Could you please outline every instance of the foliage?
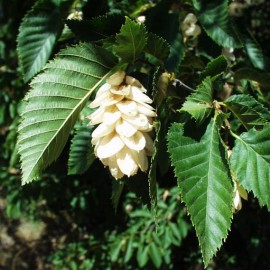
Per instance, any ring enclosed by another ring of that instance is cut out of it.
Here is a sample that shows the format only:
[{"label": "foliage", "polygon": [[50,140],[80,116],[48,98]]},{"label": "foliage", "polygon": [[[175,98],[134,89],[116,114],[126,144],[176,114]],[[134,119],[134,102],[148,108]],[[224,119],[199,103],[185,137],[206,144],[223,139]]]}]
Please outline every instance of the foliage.
[{"label": "foliage", "polygon": [[[212,120],[209,124],[205,133],[199,143],[194,141],[187,137],[183,137],[183,128],[178,124],[174,124],[169,131],[168,139],[172,162],[175,168],[175,173],[178,179],[178,184],[181,190],[181,194],[191,216],[191,220],[195,227],[202,251],[205,264],[207,265],[217,250],[221,245],[228,232],[230,226],[232,215],[232,189],[231,180],[229,176],[229,168],[226,160],[224,147],[221,142],[215,120]],[[192,169],[196,167],[196,172]]]},{"label": "foliage", "polygon": [[[4,260],[8,267],[21,263],[19,246],[34,244],[40,254],[44,251],[37,246],[44,241],[47,252],[40,260],[54,269],[174,269],[183,265],[188,269],[197,269],[203,265],[209,269],[252,269],[259,260],[254,251],[256,244],[264,255],[262,244],[266,242],[251,231],[240,234],[248,245],[244,249],[252,255],[248,266],[241,260],[238,251],[228,251],[232,235],[248,226],[256,226],[250,221],[261,215],[270,218],[265,209],[260,210],[258,205],[270,207],[269,187],[270,183],[269,140],[270,105],[269,86],[269,55],[265,22],[269,20],[263,16],[257,18],[260,23],[259,32],[254,22],[254,9],[259,14],[268,14],[269,3],[257,2],[255,6],[249,1],[242,7],[240,1],[211,1],[199,0],[185,1],[163,0],[155,1],[139,0],[129,1],[51,0],[25,1],[11,0],[11,3],[0,3],[0,60],[0,180],[0,218],[5,226],[0,229],[0,240],[5,239],[4,255],[9,248],[19,255],[0,259],[0,269]],[[94,126],[89,125],[89,115],[95,112],[87,107],[108,77],[119,70],[123,70],[140,81],[154,101],[157,115],[153,123],[153,154],[149,161],[149,171],[116,182],[95,157],[96,149],[91,143]],[[242,206],[240,195],[243,190],[249,191],[249,199],[240,213],[236,213]],[[190,12],[199,19],[189,23],[189,33],[182,25]],[[27,234],[23,228],[31,228],[35,226],[37,235]],[[32,262],[26,267],[36,269],[36,264]],[[241,10],[241,14],[236,14],[235,4]],[[195,25],[201,29],[196,33],[192,30]],[[13,244],[17,237],[19,241],[18,248]],[[22,184],[33,183],[21,187],[17,184],[21,180]],[[178,260],[177,252],[184,256]],[[200,244],[198,250],[195,234]],[[264,32],[264,39],[258,34]],[[9,234],[13,229],[15,237]],[[258,267],[265,267],[264,261]],[[199,248],[204,262],[200,259]],[[189,215],[193,227],[189,225]]]}]

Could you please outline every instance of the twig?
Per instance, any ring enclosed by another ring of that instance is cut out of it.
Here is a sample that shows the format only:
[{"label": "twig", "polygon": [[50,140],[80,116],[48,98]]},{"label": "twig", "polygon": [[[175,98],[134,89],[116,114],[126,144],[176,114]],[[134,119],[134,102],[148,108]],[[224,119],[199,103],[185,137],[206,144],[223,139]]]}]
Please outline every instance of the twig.
[{"label": "twig", "polygon": [[172,84],[176,87],[180,87],[178,86],[182,87],[181,86],[187,89],[188,90],[193,92],[196,91],[196,90],[190,87],[181,81],[182,80],[177,79],[173,79],[173,83]]}]

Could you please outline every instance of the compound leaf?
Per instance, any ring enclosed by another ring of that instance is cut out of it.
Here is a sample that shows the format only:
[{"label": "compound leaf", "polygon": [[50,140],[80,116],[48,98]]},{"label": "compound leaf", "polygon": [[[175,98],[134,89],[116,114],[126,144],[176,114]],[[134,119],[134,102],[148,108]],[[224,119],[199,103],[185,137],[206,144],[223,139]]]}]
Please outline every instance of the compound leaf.
[{"label": "compound leaf", "polygon": [[233,191],[227,161],[225,157],[225,149],[220,139],[218,129],[212,119],[203,137],[199,143],[190,138],[183,135],[183,125],[175,123],[170,129],[168,135],[168,148],[175,171],[183,200],[186,204],[196,231],[202,251],[204,262],[206,266],[222,244],[222,242],[226,237],[230,226],[232,215],[232,193]]},{"label": "compound leaf", "polygon": [[24,105],[21,114],[21,122],[19,128],[19,136],[18,141],[23,173],[22,182],[24,184],[40,177],[41,171],[53,162],[60,154],[78,117],[80,112],[85,105],[91,94],[99,85],[104,78],[109,74],[116,61],[115,57],[110,53],[104,49],[88,44],[84,43],[74,47],[70,47],[58,53],[57,58],[46,65],[45,71],[34,79],[31,84],[32,88],[24,99]]}]

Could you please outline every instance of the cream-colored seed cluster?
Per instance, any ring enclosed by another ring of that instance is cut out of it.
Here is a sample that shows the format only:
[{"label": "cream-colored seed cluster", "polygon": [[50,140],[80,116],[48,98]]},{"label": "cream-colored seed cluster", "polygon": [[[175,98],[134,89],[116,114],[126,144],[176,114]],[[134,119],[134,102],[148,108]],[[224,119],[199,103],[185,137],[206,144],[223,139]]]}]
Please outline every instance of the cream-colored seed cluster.
[{"label": "cream-colored seed cluster", "polygon": [[94,147],[95,154],[105,166],[108,166],[112,175],[115,179],[119,179],[126,175],[129,177],[137,173],[139,168],[143,171],[148,170],[148,161],[147,156],[153,155],[153,142],[148,133],[153,129],[152,120],[156,115],[154,108],[149,105],[153,101],[145,94],[146,90],[139,81],[132,77],[126,75],[124,71],[118,71],[107,79],[105,84],[98,90],[95,99],[89,106],[91,108],[99,108],[89,116],[91,125],[95,125],[99,124],[92,134],[92,143]]},{"label": "cream-colored seed cluster", "polygon": [[195,15],[193,13],[189,13],[185,18],[181,24],[181,29],[183,33],[185,39],[186,39],[191,36],[195,37],[201,34],[201,30],[200,26],[195,23],[197,23],[197,19]]}]

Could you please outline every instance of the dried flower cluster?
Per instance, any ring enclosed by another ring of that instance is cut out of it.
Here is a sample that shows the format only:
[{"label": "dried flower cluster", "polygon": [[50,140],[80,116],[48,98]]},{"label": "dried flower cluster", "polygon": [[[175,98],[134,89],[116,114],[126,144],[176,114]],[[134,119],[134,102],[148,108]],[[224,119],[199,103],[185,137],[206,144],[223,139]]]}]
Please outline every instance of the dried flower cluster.
[{"label": "dried flower cluster", "polygon": [[92,134],[92,143],[95,147],[95,154],[105,166],[108,166],[112,175],[115,179],[119,179],[126,175],[129,177],[137,173],[139,168],[143,171],[148,170],[148,161],[147,156],[153,155],[153,142],[148,132],[153,130],[152,120],[156,115],[154,108],[149,105],[153,101],[145,94],[146,90],[139,81],[132,77],[126,75],[124,71],[118,71],[107,79],[106,83],[98,90],[95,99],[89,106],[91,108],[99,108],[89,116],[91,125],[95,125],[99,124]]},{"label": "dried flower cluster", "polygon": [[183,33],[184,37],[184,39],[186,39],[191,36],[195,37],[201,34],[201,30],[200,26],[195,23],[197,23],[197,19],[195,15],[193,13],[189,13],[185,18],[181,24],[181,29]]},{"label": "dried flower cluster", "polygon": [[82,11],[75,11],[71,13],[70,13],[67,18],[69,20],[81,20],[83,19],[83,15]]}]

